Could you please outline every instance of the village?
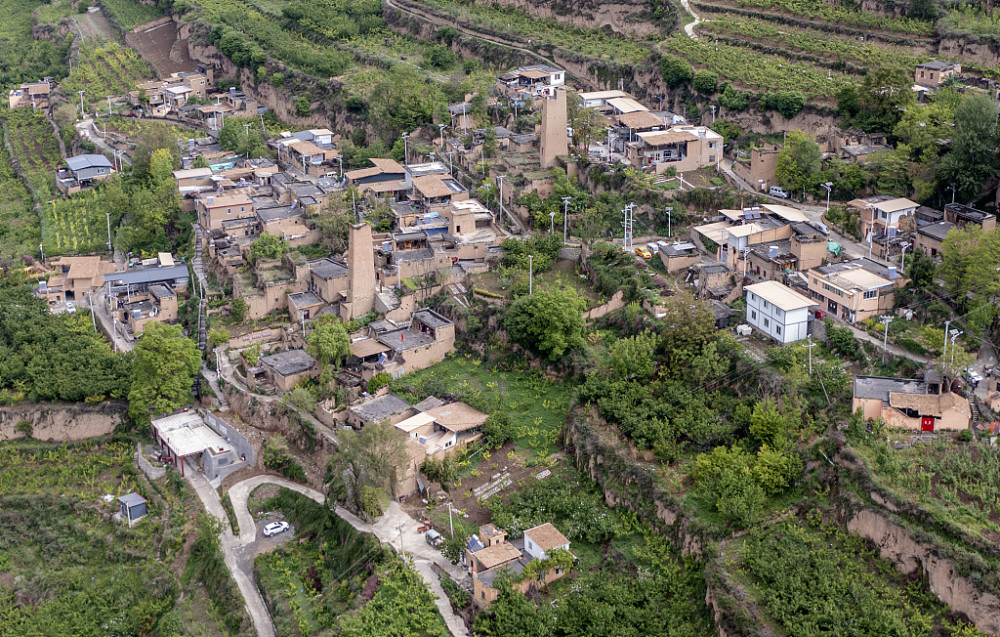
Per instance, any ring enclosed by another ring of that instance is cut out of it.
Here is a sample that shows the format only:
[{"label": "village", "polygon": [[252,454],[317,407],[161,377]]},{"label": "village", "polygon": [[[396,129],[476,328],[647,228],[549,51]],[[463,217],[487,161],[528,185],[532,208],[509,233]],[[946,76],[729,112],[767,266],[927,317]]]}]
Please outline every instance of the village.
[{"label": "village", "polygon": [[[744,393],[745,366],[795,366],[784,381],[798,389],[814,381],[844,380],[843,409],[900,449],[973,435],[994,446],[1000,429],[1000,369],[995,348],[945,303],[954,300],[932,273],[957,235],[996,232],[996,215],[952,200],[938,210],[901,196],[872,193],[839,202],[829,181],[825,199],[788,190],[779,181],[779,134],[736,152],[705,118],[653,107],[625,90],[590,90],[565,69],[543,64],[510,67],[488,88],[447,106],[447,120],[404,131],[399,149],[359,161],[350,133],[282,123],[268,107],[203,63],[140,82],[122,95],[80,97],[73,149],[51,175],[57,190],[47,209],[93,197],[108,236],[89,239],[105,250],[51,249],[43,216],[43,244],[27,266],[33,291],[53,315],[82,315],[116,352],[137,354],[167,326],[197,343],[200,359],[190,395],[173,409],[149,414],[135,461],[151,483],[177,472],[222,526],[220,549],[258,635],[281,634],[273,592],[262,591],[253,558],[297,538],[296,519],[273,506],[282,488],[329,508],[340,520],[411,560],[452,635],[467,635],[511,589],[533,601],[557,589],[551,605],[573,592],[562,580],[595,567],[612,540],[582,539],[569,515],[511,514],[508,501],[579,479],[581,441],[566,433],[583,412],[614,424],[602,389],[570,390],[564,378],[612,373],[632,383],[663,363],[629,358],[634,370],[614,366],[613,333],[635,339],[693,321],[678,306],[711,315],[704,340],[732,359],[684,391]],[[182,131],[163,152],[172,168],[143,186],[178,209],[163,225],[171,239],[125,244],[132,212],[115,222],[103,197],[134,171],[147,141],[119,122],[160,123]],[[504,313],[524,299],[547,295],[567,304],[579,325],[563,351],[518,342]],[[884,134],[830,126],[807,135],[825,159],[860,165],[890,147]],[[45,112],[60,89],[49,77],[9,90],[8,108]],[[913,91],[922,103],[962,67],[936,60],[915,65]],[[116,496],[118,520],[140,526],[151,503],[135,490]],[[634,458],[650,463],[681,458],[683,444],[645,444],[632,439]],[[612,496],[600,497],[588,480],[594,510],[611,518]],[[655,341],[644,358],[675,356],[670,346]],[[597,224],[599,198],[620,196]],[[500,126],[486,114],[499,109],[513,115]],[[823,384],[821,408],[837,409]]]}]

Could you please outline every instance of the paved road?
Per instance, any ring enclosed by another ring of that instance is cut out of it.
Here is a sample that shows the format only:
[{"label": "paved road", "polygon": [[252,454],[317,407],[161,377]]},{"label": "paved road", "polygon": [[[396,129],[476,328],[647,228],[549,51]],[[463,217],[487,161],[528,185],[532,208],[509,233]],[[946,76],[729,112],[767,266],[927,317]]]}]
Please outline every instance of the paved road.
[{"label": "paved road", "polygon": [[698,38],[694,31],[695,27],[703,21],[691,8],[688,0],[681,0],[681,4],[687,13],[688,13],[694,18],[693,22],[687,24],[684,27],[685,34],[692,39],[697,40]]},{"label": "paved road", "polygon": [[118,351],[130,351],[133,349],[135,342],[123,336],[121,332],[114,329],[115,323],[106,307],[104,291],[94,295],[94,312],[106,332],[113,335],[114,344]]},{"label": "paved road", "polygon": [[[436,549],[425,542],[422,534],[415,533],[419,523],[403,511],[397,502],[393,502],[386,513],[373,524],[368,524],[342,507],[337,507],[336,513],[358,531],[373,534],[382,542],[398,548],[402,547],[413,559],[415,568],[421,575],[436,598],[435,602],[453,637],[468,637],[469,633],[462,619],[455,615],[431,563],[435,563],[460,582],[466,575],[463,569],[453,565]],[[232,486],[228,492],[239,523],[240,537],[234,539],[228,531],[224,532],[234,542],[245,547],[252,546],[258,537],[257,525],[247,507],[247,501],[254,488],[264,484],[273,484],[296,491],[319,503],[325,503],[325,496],[321,492],[276,476],[262,475],[247,479]],[[273,634],[273,625],[270,633],[258,631],[261,635]],[[255,597],[261,597],[258,590]]]}]

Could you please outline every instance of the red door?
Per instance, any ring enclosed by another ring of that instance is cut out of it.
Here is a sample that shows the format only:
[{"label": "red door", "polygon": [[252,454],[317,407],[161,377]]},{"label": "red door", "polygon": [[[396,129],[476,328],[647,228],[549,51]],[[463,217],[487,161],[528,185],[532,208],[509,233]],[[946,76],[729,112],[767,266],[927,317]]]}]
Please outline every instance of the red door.
[{"label": "red door", "polygon": [[934,417],[926,416],[921,418],[921,427],[922,431],[930,432],[934,432]]}]

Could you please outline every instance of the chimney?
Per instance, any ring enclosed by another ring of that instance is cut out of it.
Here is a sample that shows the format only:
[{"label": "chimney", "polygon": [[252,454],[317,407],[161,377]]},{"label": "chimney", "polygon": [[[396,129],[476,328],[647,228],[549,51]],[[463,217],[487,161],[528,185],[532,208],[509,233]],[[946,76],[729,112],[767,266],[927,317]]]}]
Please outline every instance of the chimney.
[{"label": "chimney", "polygon": [[567,116],[566,91],[557,89],[554,96],[550,98],[543,98],[542,105],[542,116],[540,136],[540,163],[542,168],[549,168],[556,165],[556,157],[568,155]]},{"label": "chimney", "polygon": [[374,308],[375,285],[375,269],[373,240],[371,226],[365,223],[360,223],[352,226],[350,230],[347,262],[348,268],[349,289],[347,295],[347,303],[349,307],[348,316],[342,317],[350,320],[364,316]]}]

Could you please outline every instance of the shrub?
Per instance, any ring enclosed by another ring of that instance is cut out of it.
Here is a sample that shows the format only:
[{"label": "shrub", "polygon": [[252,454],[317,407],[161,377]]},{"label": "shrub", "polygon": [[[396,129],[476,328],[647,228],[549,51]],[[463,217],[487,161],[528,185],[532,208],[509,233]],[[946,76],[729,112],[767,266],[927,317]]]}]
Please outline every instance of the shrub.
[{"label": "shrub", "polygon": [[738,111],[745,110],[749,105],[751,96],[747,93],[739,91],[727,84],[719,96],[719,102],[722,107],[729,110]]},{"label": "shrub", "polygon": [[514,434],[513,424],[510,417],[507,413],[500,411],[496,411],[489,416],[483,428],[484,439],[487,445],[494,448],[498,448],[513,438]]},{"label": "shrub", "polygon": [[263,462],[265,467],[276,471],[287,478],[291,480],[302,482],[306,482],[306,476],[304,470],[289,453],[284,439],[280,436],[274,436],[265,446],[263,450]]},{"label": "shrub", "polygon": [[690,82],[692,78],[692,67],[684,59],[674,56],[664,56],[660,62],[660,70],[664,81],[668,88],[678,88]]},{"label": "shrub", "polygon": [[706,69],[702,69],[694,73],[692,81],[692,88],[699,93],[706,95],[713,95],[716,91],[718,79],[718,75]]},{"label": "shrub", "polygon": [[368,384],[368,391],[373,394],[382,387],[389,384],[391,380],[391,376],[385,372],[381,372],[374,375],[370,380]]},{"label": "shrub", "polygon": [[800,112],[805,105],[807,100],[805,94],[797,90],[783,90],[772,93],[762,94],[759,99],[759,110],[763,111],[772,110],[776,111],[786,118],[791,118]]},{"label": "shrub", "polygon": [[309,98],[304,97],[300,97],[296,99],[295,106],[296,113],[300,116],[303,117],[309,116],[311,112],[311,107]]}]

